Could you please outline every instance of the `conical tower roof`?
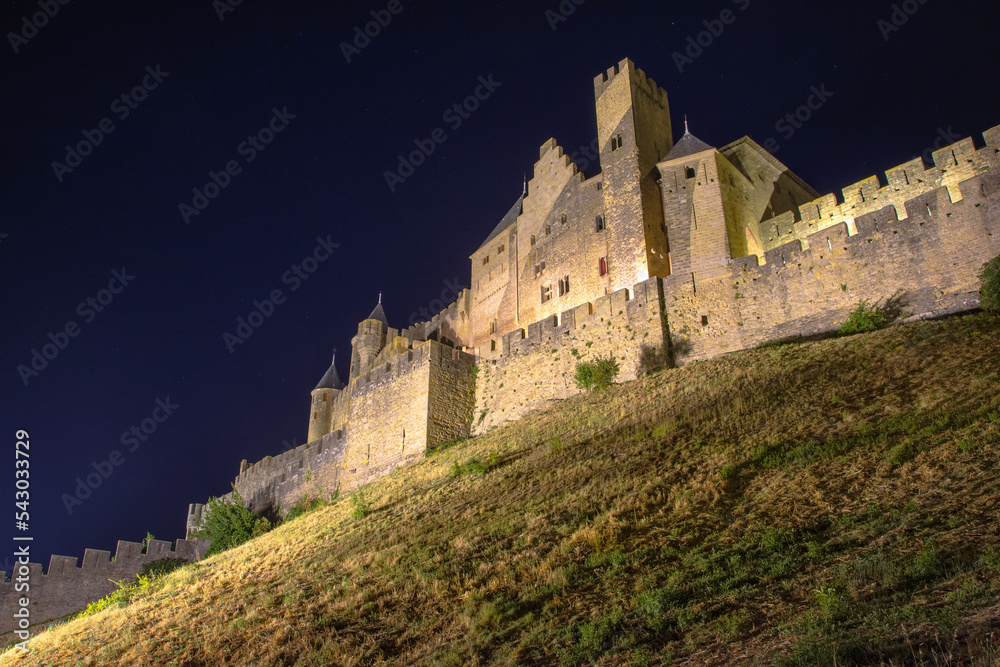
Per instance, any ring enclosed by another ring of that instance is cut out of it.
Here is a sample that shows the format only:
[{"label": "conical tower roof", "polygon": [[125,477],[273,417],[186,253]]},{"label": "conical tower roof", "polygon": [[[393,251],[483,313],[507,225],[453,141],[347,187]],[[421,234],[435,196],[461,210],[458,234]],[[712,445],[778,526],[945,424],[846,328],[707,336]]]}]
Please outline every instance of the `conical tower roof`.
[{"label": "conical tower roof", "polygon": [[333,360],[330,367],[319,382],[315,389],[327,389],[342,390],[345,386],[338,373],[335,364],[335,356],[336,352],[334,350]]},{"label": "conical tower roof", "polygon": [[685,133],[682,138],[678,141],[663,159],[663,161],[669,161],[684,158],[694,154],[709,150],[715,149],[689,132],[686,118],[685,120]]},{"label": "conical tower roof", "polygon": [[387,319],[381,304],[381,294],[380,292],[378,302],[371,314],[365,319],[373,319],[381,322],[386,330],[389,328]]}]

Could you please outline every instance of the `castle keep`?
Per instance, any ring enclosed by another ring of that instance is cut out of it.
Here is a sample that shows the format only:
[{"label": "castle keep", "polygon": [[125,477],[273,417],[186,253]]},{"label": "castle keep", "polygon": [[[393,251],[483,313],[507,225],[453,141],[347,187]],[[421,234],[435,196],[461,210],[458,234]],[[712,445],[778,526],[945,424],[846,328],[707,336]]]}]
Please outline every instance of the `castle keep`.
[{"label": "castle keep", "polygon": [[[242,462],[234,485],[255,512],[287,512],[300,498],[350,490],[419,459],[434,445],[482,432],[577,391],[574,378],[577,362],[614,354],[626,380],[667,359],[681,365],[776,340],[836,330],[861,299],[892,301],[917,317],[970,310],[978,307],[978,270],[1000,252],[1000,125],[985,132],[982,146],[967,139],[934,152],[930,168],[919,158],[844,188],[841,193],[822,196],[747,136],[714,148],[685,130],[675,142],[666,92],[627,59],[594,78],[601,173],[587,179],[552,138],[545,142],[522,193],[471,255],[471,288],[430,320],[396,330],[379,302],[352,339],[349,373],[345,382],[332,362],[311,393],[305,445],[255,463]],[[54,555],[47,575],[33,565],[32,579],[83,581],[75,598],[53,586],[56,595],[82,603],[101,596],[88,585],[108,567],[88,549],[83,569]],[[206,506],[194,503],[188,510],[188,535],[201,524]],[[178,541],[177,554],[195,559],[205,545]],[[33,619],[50,606],[58,617],[66,605],[44,602]],[[116,560],[138,571],[140,559],[133,556]]]},{"label": "castle keep", "polygon": [[[587,179],[552,138],[544,143],[523,192],[471,256],[471,287],[429,321],[394,330],[379,302],[353,338],[349,377],[345,383],[332,364],[311,394],[307,444],[249,466],[244,460],[234,486],[256,511],[286,511],[302,496],[349,490],[424,456],[430,446],[478,433],[577,391],[574,381],[576,363],[613,353],[626,380],[638,376],[652,359],[682,364],[788,337],[834,330],[861,299],[892,301],[915,315],[953,313],[978,307],[978,268],[1000,252],[1000,126],[987,131],[983,148],[968,139],[934,152],[930,169],[919,158],[845,188],[841,195],[822,196],[748,136],[716,149],[685,130],[675,143],[667,94],[627,58],[594,79],[601,173]],[[190,506],[189,528],[199,525],[205,506]]]}]

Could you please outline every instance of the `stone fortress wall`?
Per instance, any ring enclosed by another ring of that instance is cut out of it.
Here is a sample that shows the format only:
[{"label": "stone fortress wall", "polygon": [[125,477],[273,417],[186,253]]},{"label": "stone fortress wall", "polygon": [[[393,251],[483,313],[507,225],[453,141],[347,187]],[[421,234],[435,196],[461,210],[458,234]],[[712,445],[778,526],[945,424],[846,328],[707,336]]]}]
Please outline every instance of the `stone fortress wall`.
[{"label": "stone fortress wall", "polygon": [[[249,465],[244,461],[233,485],[254,512],[283,515],[304,497],[330,498],[336,491],[349,492],[404,465],[423,458],[428,442],[436,443],[468,437],[474,401],[474,356],[432,340],[415,342],[405,337],[395,337],[395,342],[400,347],[394,355],[379,355],[377,365],[352,380],[343,393],[349,400],[348,426],[274,457]],[[188,508],[188,536],[192,538],[204,515],[205,504],[193,504]]]},{"label": "stone fortress wall", "polygon": [[[677,363],[684,363],[787,338],[834,331],[862,299],[895,305],[913,316],[956,312],[978,308],[978,273],[983,263],[1000,254],[1000,130],[999,126],[984,133],[986,147],[974,151],[970,138],[934,153],[935,166],[925,171],[912,162],[887,172],[890,185],[879,190],[875,176],[844,190],[845,195],[867,188],[866,201],[846,201],[820,219],[816,213],[835,198],[832,194],[800,207],[798,221],[791,211],[761,224],[761,230],[769,230],[762,258],[754,253],[723,265],[663,278],[668,324]],[[905,179],[909,178],[917,195],[902,202],[894,193],[905,190]],[[961,173],[963,180],[954,181],[948,174]]]},{"label": "stone fortress wall", "polygon": [[29,588],[27,592],[16,590],[25,575],[16,564],[10,581],[0,581],[0,635],[16,630],[18,620],[14,615],[20,608],[18,600],[23,597],[29,598],[30,623],[34,624],[52,620],[82,609],[90,603],[107,595],[116,589],[115,581],[132,582],[145,564],[165,558],[178,559],[187,562],[198,560],[204,552],[204,546],[195,541],[177,540],[175,545],[162,540],[150,540],[144,553],[140,543],[119,540],[113,561],[109,551],[85,549],[82,565],[78,567],[78,558],[56,555],[51,556],[47,570],[43,573],[41,564],[28,563],[26,577]]},{"label": "stone fortress wall", "polygon": [[813,232],[842,223],[847,224],[851,234],[856,233],[852,221],[863,215],[877,212],[889,205],[893,207],[899,220],[907,217],[907,203],[941,187],[945,187],[952,203],[963,199],[961,183],[1000,165],[1000,125],[982,133],[986,146],[978,149],[970,137],[932,153],[933,167],[925,168],[920,157],[885,172],[884,177],[872,176],[844,188],[840,195],[830,194],[760,224],[764,251],[795,240],[804,240]]},{"label": "stone fortress wall", "polygon": [[592,303],[586,303],[504,335],[500,349],[480,353],[476,392],[476,412],[473,432],[478,435],[504,422],[514,420],[555,400],[566,398],[580,392],[575,383],[576,364],[581,361],[590,362],[599,357],[614,356],[619,363],[621,380],[635,379],[639,373],[640,359],[644,349],[658,351],[664,349],[666,338],[662,285],[658,279],[652,278],[629,289],[619,290]]},{"label": "stone fortress wall", "polygon": [[[674,143],[666,93],[627,59],[594,79],[601,172],[587,179],[552,138],[544,143],[522,194],[481,246],[471,254],[471,286],[439,314],[404,329],[391,329],[379,303],[353,339],[348,382],[341,382],[334,363],[311,394],[308,444],[250,465],[244,460],[233,484],[254,512],[281,515],[303,498],[349,492],[420,458],[436,445],[483,432],[578,391],[574,379],[577,362],[614,355],[624,381],[638,376],[648,355],[684,364],[778,340],[834,331],[861,299],[892,303],[916,315],[957,312],[978,307],[978,268],[1000,253],[1000,126],[984,132],[984,148],[967,139],[936,151],[929,169],[918,159],[844,188],[841,196],[819,194],[747,136],[716,150],[688,133]],[[108,576],[128,578],[88,549],[82,569],[55,557],[49,571],[54,583],[33,588],[43,609],[79,608],[102,595]],[[187,524],[190,539],[204,519],[206,506],[190,505]],[[178,541],[177,553],[204,554],[205,543]],[[13,605],[10,590],[1,588],[0,604]],[[121,563],[136,561],[133,547],[126,547]]]}]

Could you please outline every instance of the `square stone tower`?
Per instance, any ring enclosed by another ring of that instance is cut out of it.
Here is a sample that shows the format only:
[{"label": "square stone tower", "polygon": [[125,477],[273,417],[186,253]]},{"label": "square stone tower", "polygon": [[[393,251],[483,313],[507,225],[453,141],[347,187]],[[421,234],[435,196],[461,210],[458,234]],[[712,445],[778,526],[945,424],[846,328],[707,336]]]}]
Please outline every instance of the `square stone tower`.
[{"label": "square stone tower", "polygon": [[594,84],[607,230],[609,237],[607,264],[608,292],[632,286],[650,277],[669,275],[668,248],[656,163],[674,147],[667,93],[628,59],[624,60],[595,78]]}]

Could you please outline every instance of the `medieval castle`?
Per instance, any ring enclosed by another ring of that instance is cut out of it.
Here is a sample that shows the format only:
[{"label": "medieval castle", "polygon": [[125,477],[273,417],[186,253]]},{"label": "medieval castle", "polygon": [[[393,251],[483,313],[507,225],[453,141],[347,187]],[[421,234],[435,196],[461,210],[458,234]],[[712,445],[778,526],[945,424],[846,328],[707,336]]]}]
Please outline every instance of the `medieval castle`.
[{"label": "medieval castle", "polygon": [[[424,457],[429,447],[485,431],[556,399],[577,393],[574,378],[577,361],[613,354],[619,361],[622,379],[634,378],[655,363],[683,364],[777,340],[834,330],[861,299],[892,300],[917,317],[970,310],[978,307],[978,269],[1000,253],[1000,126],[986,131],[980,148],[970,138],[933,152],[934,165],[928,169],[919,158],[823,197],[748,136],[716,149],[686,131],[675,143],[666,93],[627,58],[594,79],[601,173],[587,179],[552,138],[543,144],[523,193],[471,256],[471,288],[432,319],[404,328],[392,328],[380,302],[357,329],[346,383],[332,363],[311,394],[307,444],[253,464],[243,462],[233,485],[256,512],[287,511],[302,497],[350,490]],[[205,506],[197,503],[188,510],[189,535],[200,524]],[[63,567],[55,576],[87,570]],[[12,596],[3,590],[0,607]]]}]

